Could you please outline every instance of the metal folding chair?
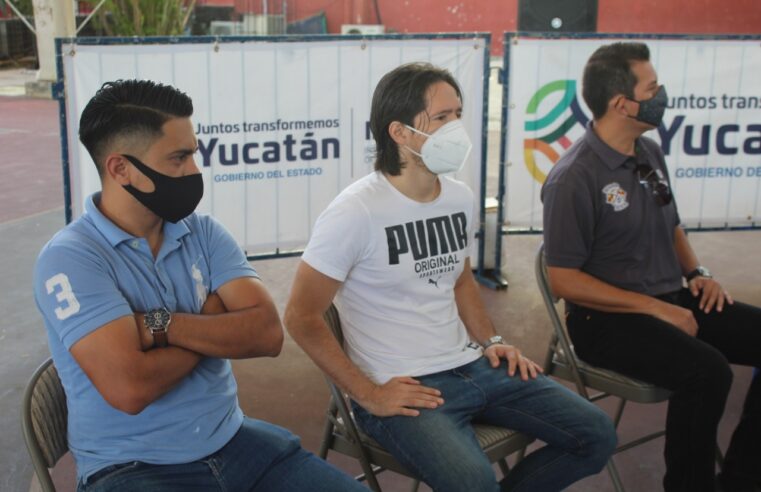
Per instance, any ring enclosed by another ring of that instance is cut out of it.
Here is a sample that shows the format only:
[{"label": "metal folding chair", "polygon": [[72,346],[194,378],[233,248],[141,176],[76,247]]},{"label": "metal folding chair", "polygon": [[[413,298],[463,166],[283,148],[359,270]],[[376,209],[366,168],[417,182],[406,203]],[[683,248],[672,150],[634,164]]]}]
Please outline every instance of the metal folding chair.
[{"label": "metal folding chair", "polygon": [[44,492],[54,492],[55,488],[49,471],[68,450],[67,437],[67,410],[66,397],[55,367],[49,358],[36,370],[27,385],[22,402],[22,433],[37,477]]},{"label": "metal folding chair", "polygon": [[[535,261],[535,271],[536,279],[553,326],[553,333],[544,366],[545,374],[574,383],[579,394],[588,400],[594,402],[610,396],[619,398],[613,421],[617,430],[627,401],[639,403],[658,403],[668,400],[672,394],[669,390],[622,375],[613,371],[595,367],[580,360],[575,353],[557,306],[559,299],[552,292],[547,272],[543,243],[538,250]],[[614,454],[633,448],[664,435],[666,430],[660,430],[619,445]],[[623,492],[624,488],[612,457],[606,466],[616,491]],[[717,462],[721,465],[723,458],[717,445]],[[596,392],[590,395],[588,388]]]},{"label": "metal folding chair", "polygon": [[[419,485],[419,480],[397,461],[394,457],[372,438],[364,434],[356,424],[348,403],[346,394],[326,376],[331,395],[319,456],[324,459],[331,450],[359,460],[363,473],[356,478],[361,481],[366,480],[372,491],[381,492],[376,474],[388,469],[414,479],[412,490],[416,491]],[[498,464],[503,474],[507,475],[509,468],[505,457],[518,451],[520,460],[525,449],[534,439],[523,434],[500,427],[486,425],[474,424],[473,427],[477,438],[490,462]],[[344,341],[338,312],[333,304],[324,314],[325,320],[342,346]]]}]

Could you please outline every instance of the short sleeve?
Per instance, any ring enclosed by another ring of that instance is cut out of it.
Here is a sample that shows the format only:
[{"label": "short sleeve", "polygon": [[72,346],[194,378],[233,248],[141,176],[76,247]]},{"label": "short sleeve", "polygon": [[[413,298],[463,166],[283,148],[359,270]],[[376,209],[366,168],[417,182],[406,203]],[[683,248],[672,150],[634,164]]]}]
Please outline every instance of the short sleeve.
[{"label": "short sleeve", "polygon": [[133,310],[127,300],[118,289],[117,284],[108,265],[86,246],[80,245],[78,247],[58,246],[47,246],[41,253],[35,266],[34,277],[34,290],[36,303],[48,326],[58,335],[64,346],[68,349],[85,336],[110,322],[122,317],[133,315]]},{"label": "short sleeve", "polygon": [[205,222],[208,243],[210,278],[210,288],[213,293],[226,283],[237,278],[248,277],[258,278],[256,271],[249,263],[246,256],[227,229],[217,220],[210,216],[200,216],[201,220]]},{"label": "short sleeve", "polygon": [[302,257],[305,262],[321,273],[336,280],[343,282],[352,268],[356,264],[366,255],[371,235],[371,219],[368,211],[360,201],[349,196],[336,198],[318,218],[313,229],[312,235]]},{"label": "short sleeve", "polygon": [[590,255],[594,232],[594,211],[593,198],[590,194],[585,184],[568,181],[547,182],[542,189],[543,211],[543,231],[545,252],[548,265],[557,267],[572,268],[581,268],[586,262]]}]

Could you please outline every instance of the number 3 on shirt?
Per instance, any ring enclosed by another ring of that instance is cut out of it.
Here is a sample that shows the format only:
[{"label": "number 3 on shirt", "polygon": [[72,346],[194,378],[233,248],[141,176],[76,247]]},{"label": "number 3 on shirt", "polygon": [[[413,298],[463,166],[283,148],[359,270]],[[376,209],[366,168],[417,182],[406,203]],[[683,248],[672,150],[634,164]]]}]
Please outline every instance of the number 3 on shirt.
[{"label": "number 3 on shirt", "polygon": [[56,294],[56,300],[62,305],[55,308],[54,312],[59,320],[64,320],[80,311],[80,305],[73,292],[68,278],[65,274],[59,273],[48,279],[45,283],[48,294],[53,294],[57,287],[60,289]]}]

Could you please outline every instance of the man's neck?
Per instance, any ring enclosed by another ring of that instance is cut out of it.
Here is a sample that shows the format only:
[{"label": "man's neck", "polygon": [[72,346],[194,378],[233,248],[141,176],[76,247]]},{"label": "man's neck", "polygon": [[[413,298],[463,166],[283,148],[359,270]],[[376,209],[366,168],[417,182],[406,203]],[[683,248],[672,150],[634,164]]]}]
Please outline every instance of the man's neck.
[{"label": "man's neck", "polygon": [[643,134],[639,129],[635,129],[621,121],[604,117],[598,120],[594,120],[592,128],[595,133],[602,141],[615,150],[622,154],[631,156],[635,155],[635,141]]},{"label": "man's neck", "polygon": [[415,201],[423,203],[431,202],[439,196],[441,187],[439,177],[427,170],[422,162],[408,162],[401,170],[401,174],[397,176],[385,175],[389,181],[396,189],[409,198]]},{"label": "man's neck", "polygon": [[104,188],[99,201],[96,205],[102,214],[121,229],[136,237],[146,238],[154,257],[158,255],[163,239],[163,220],[148,210],[141,204],[127,194]]}]

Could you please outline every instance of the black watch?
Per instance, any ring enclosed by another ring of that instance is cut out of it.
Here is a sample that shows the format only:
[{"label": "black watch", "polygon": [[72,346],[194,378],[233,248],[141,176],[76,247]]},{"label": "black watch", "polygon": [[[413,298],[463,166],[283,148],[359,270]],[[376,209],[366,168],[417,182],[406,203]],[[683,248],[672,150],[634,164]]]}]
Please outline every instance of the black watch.
[{"label": "black watch", "polygon": [[706,268],[702,266],[697,266],[692,272],[687,273],[685,277],[687,282],[689,282],[693,279],[699,276],[707,278],[712,278],[710,271]]},{"label": "black watch", "polygon": [[167,309],[163,308],[153,309],[145,313],[144,320],[146,325],[153,337],[154,341],[154,347],[164,347],[168,346],[168,338],[167,334],[169,325],[171,322],[171,314]]}]

